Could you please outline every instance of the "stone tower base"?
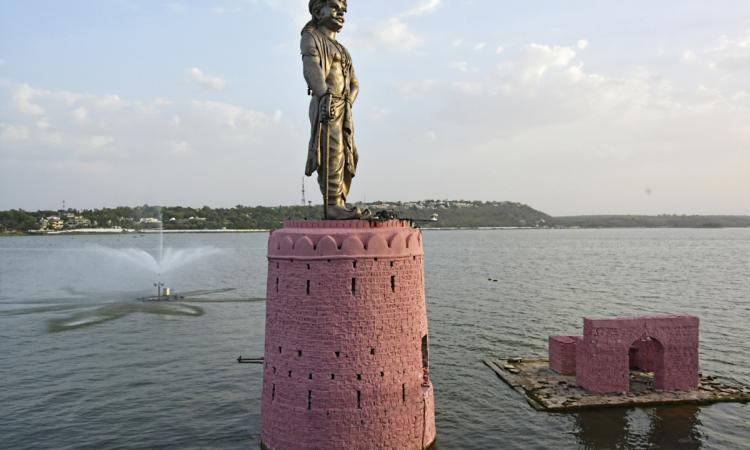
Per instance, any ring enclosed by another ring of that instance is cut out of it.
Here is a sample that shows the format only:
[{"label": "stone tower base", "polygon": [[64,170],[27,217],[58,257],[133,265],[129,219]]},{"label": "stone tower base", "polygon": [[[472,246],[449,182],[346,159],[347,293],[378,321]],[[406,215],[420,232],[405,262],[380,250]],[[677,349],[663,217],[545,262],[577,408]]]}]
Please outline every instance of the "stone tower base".
[{"label": "stone tower base", "polygon": [[363,221],[289,221],[269,237],[268,262],[267,307],[261,437],[264,448],[275,450],[310,449],[394,449],[415,450],[427,448],[435,441],[434,397],[428,369],[428,334],[424,287],[422,231],[412,228],[409,221]]}]

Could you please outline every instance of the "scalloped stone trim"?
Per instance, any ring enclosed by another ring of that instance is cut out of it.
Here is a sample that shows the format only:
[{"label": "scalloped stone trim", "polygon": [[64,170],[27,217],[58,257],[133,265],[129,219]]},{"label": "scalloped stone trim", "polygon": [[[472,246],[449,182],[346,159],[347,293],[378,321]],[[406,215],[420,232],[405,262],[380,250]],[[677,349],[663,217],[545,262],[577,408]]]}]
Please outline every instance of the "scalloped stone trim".
[{"label": "scalloped stone trim", "polygon": [[361,221],[286,221],[283,229],[273,231],[269,239],[268,258],[290,258],[308,260],[320,259],[357,258],[363,257],[370,258],[398,258],[414,256],[424,256],[421,230],[412,228],[410,221],[404,220],[380,221]]}]

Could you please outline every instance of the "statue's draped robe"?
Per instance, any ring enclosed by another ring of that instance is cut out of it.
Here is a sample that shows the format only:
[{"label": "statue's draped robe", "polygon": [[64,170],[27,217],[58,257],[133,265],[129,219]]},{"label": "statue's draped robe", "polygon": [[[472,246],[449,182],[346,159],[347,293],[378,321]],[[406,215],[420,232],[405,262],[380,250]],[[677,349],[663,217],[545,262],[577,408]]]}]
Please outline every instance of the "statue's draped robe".
[{"label": "statue's draped robe", "polygon": [[[358,159],[358,153],[355,145],[351,103],[349,98],[352,75],[352,62],[350,54],[341,44],[329,38],[314,28],[309,28],[302,32],[301,47],[302,55],[315,57],[319,59],[324,78],[327,80],[335,59],[339,61],[343,72],[344,84],[343,92],[332,92],[331,106],[335,119],[325,124],[320,123],[320,99],[313,94],[310,105],[311,135],[305,172],[308,177],[317,171],[320,188],[325,198],[327,189],[328,204],[344,206],[351,184],[351,180],[355,176]],[[326,145],[328,145],[328,175],[325,181],[325,173]]]}]

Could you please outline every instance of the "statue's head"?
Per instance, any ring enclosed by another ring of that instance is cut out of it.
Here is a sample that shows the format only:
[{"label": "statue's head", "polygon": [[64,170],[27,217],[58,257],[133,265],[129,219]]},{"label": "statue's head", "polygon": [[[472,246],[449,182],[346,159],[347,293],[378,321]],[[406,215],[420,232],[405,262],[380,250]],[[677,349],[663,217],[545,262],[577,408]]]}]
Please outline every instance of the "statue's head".
[{"label": "statue's head", "polygon": [[336,32],[340,31],[343,27],[345,21],[344,17],[347,11],[347,0],[309,0],[309,10],[312,17],[310,24],[317,26],[322,26]]}]

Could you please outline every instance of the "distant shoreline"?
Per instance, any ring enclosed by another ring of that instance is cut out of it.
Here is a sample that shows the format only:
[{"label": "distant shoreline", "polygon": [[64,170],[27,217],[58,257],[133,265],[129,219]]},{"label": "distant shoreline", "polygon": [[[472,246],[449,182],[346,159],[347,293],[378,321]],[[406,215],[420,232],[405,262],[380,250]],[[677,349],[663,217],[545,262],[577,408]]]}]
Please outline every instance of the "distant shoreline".
[{"label": "distant shoreline", "polygon": [[[727,229],[750,229],[750,226],[671,226],[614,226],[610,227],[600,226],[576,226],[568,227],[559,226],[555,227],[422,227],[423,231],[507,231],[550,230],[616,230],[639,229],[704,229],[708,230]],[[68,231],[26,233],[18,232],[0,232],[0,237],[19,237],[32,236],[36,237],[55,236],[118,236],[154,234],[159,234],[161,230],[145,230],[137,231],[133,230],[115,231],[77,231],[72,230]],[[163,234],[248,234],[269,233],[270,229],[210,229],[206,230],[163,230]]]},{"label": "distant shoreline", "polygon": [[[166,233],[258,233],[281,227],[283,222],[291,218],[323,217],[322,206],[286,206],[270,207],[238,205],[232,208],[194,208],[178,206],[168,207],[143,205],[135,207],[122,207],[87,210],[28,211],[18,210],[0,211],[0,230],[11,233],[52,235],[57,234],[98,234],[149,233],[164,227]],[[679,215],[675,214],[647,215],[587,215],[554,217],[522,203],[504,201],[433,200],[422,200],[413,202],[376,202],[369,205],[370,210],[399,215],[402,219],[413,219],[425,229],[487,229],[511,230],[515,229],[636,228],[750,228],[750,215]]]}]

